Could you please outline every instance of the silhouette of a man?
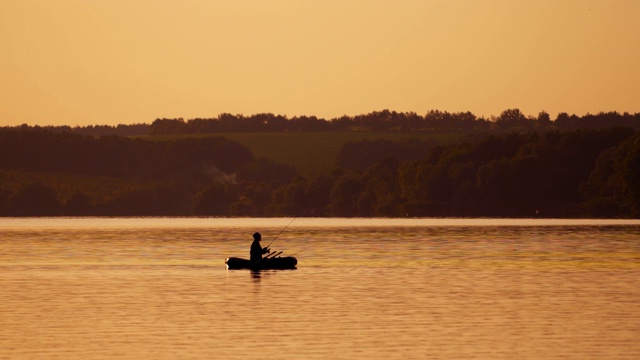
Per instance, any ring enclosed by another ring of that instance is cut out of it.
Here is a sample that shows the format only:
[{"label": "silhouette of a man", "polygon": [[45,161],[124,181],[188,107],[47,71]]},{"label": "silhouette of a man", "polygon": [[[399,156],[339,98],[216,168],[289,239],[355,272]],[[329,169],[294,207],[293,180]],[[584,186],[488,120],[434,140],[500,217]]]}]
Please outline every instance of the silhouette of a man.
[{"label": "silhouette of a man", "polygon": [[269,252],[269,248],[267,247],[262,248],[260,243],[261,239],[261,234],[257,232],[253,234],[253,236],[254,240],[251,245],[250,254],[250,259],[252,263],[254,263],[261,260],[262,259],[262,255]]}]

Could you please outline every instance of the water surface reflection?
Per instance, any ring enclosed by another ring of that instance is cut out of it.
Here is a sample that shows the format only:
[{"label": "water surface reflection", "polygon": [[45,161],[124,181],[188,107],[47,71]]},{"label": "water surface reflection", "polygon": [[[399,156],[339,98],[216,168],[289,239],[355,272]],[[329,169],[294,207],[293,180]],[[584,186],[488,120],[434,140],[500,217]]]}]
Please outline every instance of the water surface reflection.
[{"label": "water surface reflection", "polygon": [[4,358],[78,359],[83,358],[208,358],[252,359],[267,354],[269,358],[343,359],[372,358],[530,358],[639,358],[640,346],[636,339],[640,331],[640,224],[519,224],[496,225],[474,221],[469,227],[461,220],[454,224],[433,226],[431,222],[386,222],[362,225],[307,219],[296,220],[271,246],[288,254],[298,253],[298,270],[286,271],[225,270],[224,257],[233,256],[247,257],[253,231],[259,229],[269,241],[292,219],[259,219],[253,228],[249,219],[234,219],[230,225],[223,219],[148,219],[145,226],[130,219],[90,220],[91,226],[69,226],[69,219],[48,219],[45,224],[30,219],[27,226],[0,223],[0,344]]}]

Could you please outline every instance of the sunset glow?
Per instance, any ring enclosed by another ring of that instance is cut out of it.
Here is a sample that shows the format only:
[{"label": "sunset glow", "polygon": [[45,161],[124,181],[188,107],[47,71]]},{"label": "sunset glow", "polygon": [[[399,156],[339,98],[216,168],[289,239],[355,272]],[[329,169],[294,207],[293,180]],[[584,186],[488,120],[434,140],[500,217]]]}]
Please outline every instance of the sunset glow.
[{"label": "sunset glow", "polygon": [[640,82],[639,1],[631,0],[291,0],[4,0],[0,1],[0,125],[69,125],[149,123],[161,117],[214,117],[221,113],[250,114],[269,112],[288,116],[309,115],[330,118],[385,109],[423,113],[433,109],[452,112],[470,111],[479,116],[499,115],[504,109],[517,108],[529,116],[545,110],[554,118],[561,111],[580,115],[603,111],[640,112],[637,87]]}]

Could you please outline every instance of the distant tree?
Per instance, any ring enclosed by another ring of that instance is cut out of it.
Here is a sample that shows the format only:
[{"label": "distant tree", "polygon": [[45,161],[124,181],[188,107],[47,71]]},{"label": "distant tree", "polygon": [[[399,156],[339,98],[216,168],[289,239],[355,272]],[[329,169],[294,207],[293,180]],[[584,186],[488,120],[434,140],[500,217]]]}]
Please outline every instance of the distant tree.
[{"label": "distant tree", "polygon": [[322,216],[326,215],[326,208],[330,202],[330,195],[335,183],[340,176],[338,171],[335,171],[330,174],[325,172],[319,174],[308,183],[305,191],[308,204],[308,211],[309,215],[318,216]]},{"label": "distant tree", "polygon": [[264,210],[272,200],[272,192],[275,190],[264,182],[257,182],[247,181],[246,183],[241,185],[241,191],[239,200],[231,204],[229,209],[230,215],[237,216],[264,216]]},{"label": "distant tree", "polygon": [[586,182],[580,184],[580,191],[585,199],[585,207],[587,215],[595,217],[619,217],[623,214],[631,214],[630,200],[626,198],[624,192],[625,183],[623,178],[625,170],[624,163],[629,150],[630,141],[626,141],[618,146],[604,150],[597,158],[594,168],[591,172]]},{"label": "distant tree", "polygon": [[400,186],[403,196],[406,200],[402,213],[412,216],[447,216],[450,206],[453,190],[451,178],[446,165],[434,165],[434,161],[427,158],[410,165],[411,166],[404,166],[400,173],[401,182]]},{"label": "distant tree", "polygon": [[9,214],[7,212],[8,210],[8,200],[11,193],[7,190],[4,189],[0,187],[0,216],[4,216]]},{"label": "distant tree", "polygon": [[195,196],[193,209],[194,215],[203,216],[225,216],[229,214],[229,208],[232,203],[238,200],[238,194],[233,187],[220,181],[216,181]]},{"label": "distant tree", "polygon": [[9,212],[15,216],[55,216],[60,214],[61,208],[60,204],[58,200],[56,191],[52,188],[39,182],[35,182],[24,187],[13,194],[8,198]]},{"label": "distant tree", "polygon": [[496,124],[501,128],[505,128],[527,127],[528,123],[526,116],[518,109],[508,109],[503,111],[497,119]]},{"label": "distant tree", "polygon": [[67,202],[64,207],[64,213],[69,216],[80,216],[95,215],[93,207],[91,203],[91,199],[85,194],[81,192],[78,192],[71,197]]},{"label": "distant tree", "polygon": [[401,211],[400,206],[403,202],[400,181],[399,179],[401,162],[395,158],[390,157],[382,160],[365,171],[364,177],[367,181],[363,194],[367,195],[359,199],[361,213],[366,213],[371,216],[396,216],[401,215]]},{"label": "distant tree", "polygon": [[575,114],[570,116],[565,112],[560,112],[554,122],[555,127],[558,129],[567,131],[568,130],[576,130],[579,126],[578,118]]},{"label": "distant tree", "polygon": [[541,111],[538,115],[537,120],[538,124],[536,125],[541,128],[545,128],[551,126],[552,124],[550,116],[546,111]]},{"label": "distant tree", "polygon": [[176,134],[180,134],[187,133],[187,125],[183,118],[175,119],[165,119],[156,119],[151,125],[149,130],[150,134],[155,135]]},{"label": "distant tree", "polygon": [[300,176],[296,176],[296,178],[288,185],[284,189],[283,203],[291,205],[291,210],[295,212],[292,215],[305,213],[308,206],[308,199],[306,190],[308,183],[304,177]]},{"label": "distant tree", "polygon": [[154,186],[135,188],[128,191],[115,198],[109,206],[110,215],[125,216],[161,216],[176,215],[171,210],[171,205],[163,195],[162,189]]},{"label": "distant tree", "polygon": [[277,189],[272,194],[272,201],[267,211],[267,215],[280,216],[294,216],[307,215],[308,209],[308,200],[306,191],[307,181],[304,177],[298,176],[292,182]]},{"label": "distant tree", "polygon": [[302,132],[303,131],[307,132],[312,131],[327,131],[331,130],[331,123],[323,119],[319,119],[314,116],[306,117],[308,116],[302,116],[300,117],[294,117],[289,121],[290,125],[290,130]]},{"label": "distant tree", "polygon": [[640,133],[637,133],[632,140],[628,153],[624,161],[623,175],[623,190],[630,204],[634,216],[639,217],[640,215]]},{"label": "distant tree", "polygon": [[330,194],[330,199],[331,201],[327,209],[330,215],[335,216],[359,216],[358,201],[363,189],[363,183],[361,178],[355,173],[345,173],[335,184]]},{"label": "distant tree", "polygon": [[482,194],[474,181],[468,180],[457,185],[451,201],[451,212],[457,216],[468,216],[472,217],[487,216],[491,215],[492,210],[487,207]]},{"label": "distant tree", "polygon": [[498,213],[518,216],[534,216],[547,199],[547,190],[552,185],[547,173],[547,164],[537,156],[522,156],[508,159],[495,160],[479,168],[477,175],[477,185],[487,199],[491,199],[493,206]]}]

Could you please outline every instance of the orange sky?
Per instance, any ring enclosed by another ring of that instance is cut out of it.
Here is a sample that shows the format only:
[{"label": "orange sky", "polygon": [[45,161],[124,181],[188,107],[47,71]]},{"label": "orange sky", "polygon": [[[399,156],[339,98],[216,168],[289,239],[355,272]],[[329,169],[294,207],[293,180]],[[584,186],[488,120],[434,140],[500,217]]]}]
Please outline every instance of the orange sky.
[{"label": "orange sky", "polygon": [[581,114],[603,111],[640,112],[640,0],[155,0],[0,0],[0,125],[69,125],[150,123],[157,117],[214,117],[221,113],[250,114],[266,112],[290,116],[311,115],[328,118],[386,109],[423,114],[432,109],[454,112],[468,110],[479,116],[499,115],[506,108],[517,108],[532,116],[545,109],[554,119],[558,112]]}]

